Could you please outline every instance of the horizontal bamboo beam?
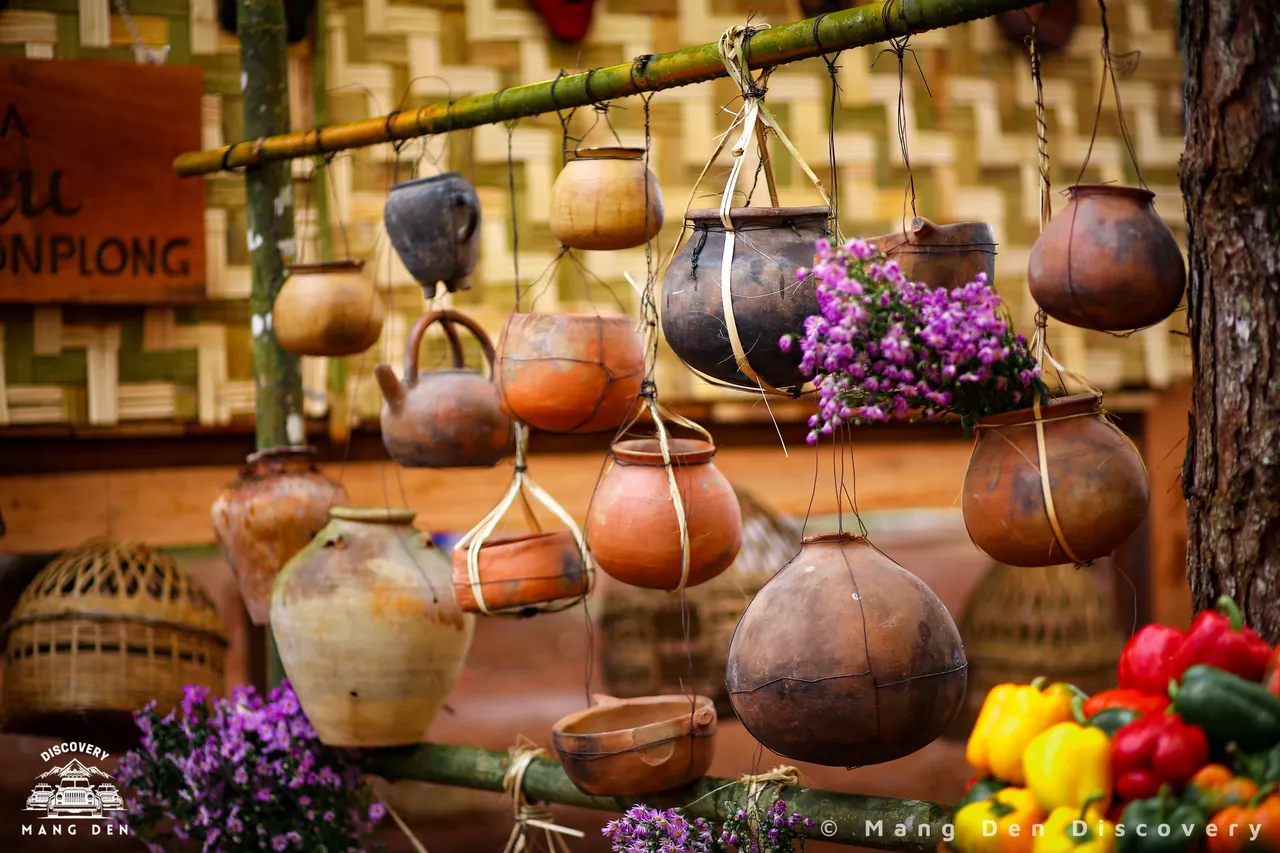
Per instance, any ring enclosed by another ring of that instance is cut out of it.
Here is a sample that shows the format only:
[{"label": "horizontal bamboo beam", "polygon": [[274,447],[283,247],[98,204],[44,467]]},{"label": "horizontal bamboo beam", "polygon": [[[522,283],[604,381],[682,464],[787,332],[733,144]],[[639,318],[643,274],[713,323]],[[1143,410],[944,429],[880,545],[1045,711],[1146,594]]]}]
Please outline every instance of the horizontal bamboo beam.
[{"label": "horizontal bamboo beam", "polygon": [[[270,162],[329,153],[518,119],[634,95],[689,85],[727,76],[714,42],[673,52],[637,57],[634,61],[547,81],[459,99],[453,105],[435,104],[415,110],[310,130],[239,142],[211,150],[184,153],[177,157],[173,166],[180,176],[194,176]],[[911,34],[943,28],[1034,5],[1030,0],[884,0],[871,4],[756,32],[748,44],[751,68],[772,67]]]},{"label": "horizontal bamboo beam", "polygon": [[[933,802],[868,796],[784,785],[777,793],[789,806],[814,822],[806,834],[812,839],[884,850],[930,853],[937,848],[952,817],[949,809]],[[621,813],[639,802],[655,808],[683,807],[688,815],[721,824],[731,810],[745,803],[747,786],[725,778],[705,777],[684,788],[638,797],[602,798],[579,792],[556,761],[534,758],[524,776],[524,793],[531,800]],[[502,793],[503,780],[511,758],[507,753],[471,747],[426,743],[416,747],[363,751],[364,766],[368,773],[391,780],[412,780]]]}]

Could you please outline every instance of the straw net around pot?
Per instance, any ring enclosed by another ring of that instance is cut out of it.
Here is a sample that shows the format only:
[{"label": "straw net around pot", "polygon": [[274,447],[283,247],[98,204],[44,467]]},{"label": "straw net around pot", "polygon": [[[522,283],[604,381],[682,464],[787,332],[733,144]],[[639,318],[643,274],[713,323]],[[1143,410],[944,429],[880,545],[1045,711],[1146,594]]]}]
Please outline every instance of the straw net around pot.
[{"label": "straw net around pot", "polygon": [[4,689],[0,699],[0,722],[29,721],[48,715],[131,712],[154,700],[162,711],[178,704],[185,684],[205,685],[215,695],[222,693],[227,639],[221,618],[208,592],[169,557],[143,544],[96,539],[61,555],[37,574],[16,604],[4,631],[6,636]]}]

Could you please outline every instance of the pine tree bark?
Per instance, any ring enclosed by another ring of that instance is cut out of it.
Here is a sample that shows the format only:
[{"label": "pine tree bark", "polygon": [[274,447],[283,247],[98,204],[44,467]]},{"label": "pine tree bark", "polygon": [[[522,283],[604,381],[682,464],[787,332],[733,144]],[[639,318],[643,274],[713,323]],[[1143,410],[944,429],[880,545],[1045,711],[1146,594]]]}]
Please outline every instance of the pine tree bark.
[{"label": "pine tree bark", "polygon": [[1244,609],[1248,623],[1272,642],[1280,641],[1280,5],[1274,0],[1182,0],[1180,29],[1186,58],[1185,90],[1188,126],[1180,180],[1187,209],[1189,261],[1188,326],[1194,359],[1193,410],[1182,484],[1188,503],[1188,574],[1196,610],[1208,608],[1223,594],[1232,596]]}]

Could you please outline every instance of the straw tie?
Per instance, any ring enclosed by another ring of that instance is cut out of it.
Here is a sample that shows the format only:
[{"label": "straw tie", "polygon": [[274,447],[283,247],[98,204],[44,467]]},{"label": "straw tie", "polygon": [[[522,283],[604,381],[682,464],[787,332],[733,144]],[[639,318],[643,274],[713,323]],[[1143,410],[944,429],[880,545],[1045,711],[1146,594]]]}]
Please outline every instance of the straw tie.
[{"label": "straw tie", "polygon": [[527,836],[530,827],[543,830],[549,853],[569,853],[568,847],[561,834],[583,839],[584,832],[555,824],[548,804],[531,801],[524,795],[523,786],[524,775],[533,759],[547,755],[545,751],[522,736],[517,744],[510,749],[511,763],[503,779],[504,790],[512,795],[515,824],[502,853],[521,853],[530,846]]}]

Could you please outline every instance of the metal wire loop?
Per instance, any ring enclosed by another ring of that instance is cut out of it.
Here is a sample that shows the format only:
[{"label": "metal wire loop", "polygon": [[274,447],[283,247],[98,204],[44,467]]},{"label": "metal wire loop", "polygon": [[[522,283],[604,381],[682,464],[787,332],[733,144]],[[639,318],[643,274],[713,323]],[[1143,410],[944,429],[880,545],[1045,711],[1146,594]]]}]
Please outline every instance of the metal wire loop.
[{"label": "metal wire loop", "polygon": [[[629,77],[633,87],[636,89],[636,93],[643,96],[646,93],[641,89],[640,82],[637,78],[637,71],[643,76],[650,60],[656,54],[643,54],[635,57],[629,69]],[[653,93],[647,93],[651,96]]]}]

